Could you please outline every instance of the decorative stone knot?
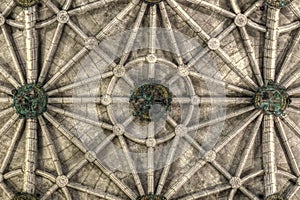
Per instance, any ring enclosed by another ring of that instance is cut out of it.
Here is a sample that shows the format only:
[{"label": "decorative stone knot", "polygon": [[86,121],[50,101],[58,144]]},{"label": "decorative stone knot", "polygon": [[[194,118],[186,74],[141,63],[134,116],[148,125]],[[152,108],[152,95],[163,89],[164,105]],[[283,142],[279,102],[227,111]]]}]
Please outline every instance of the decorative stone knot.
[{"label": "decorative stone knot", "polygon": [[149,147],[155,147],[156,143],[156,140],[153,138],[148,138],[146,141],[146,146]]},{"label": "decorative stone knot", "polygon": [[124,66],[116,66],[113,70],[114,76],[115,76],[119,78],[124,76],[126,71],[126,70]]},{"label": "decorative stone knot", "polygon": [[149,63],[156,63],[157,61],[157,57],[153,54],[149,54],[148,56],[147,54],[146,61]]},{"label": "decorative stone knot", "polygon": [[60,10],[57,14],[57,21],[61,23],[66,23],[69,21],[69,17],[70,18],[68,13],[66,12],[68,11],[63,10],[61,12]]},{"label": "decorative stone knot", "polygon": [[178,68],[178,74],[183,77],[187,77],[189,75],[189,71],[187,67],[181,66],[179,67]]},{"label": "decorative stone knot", "polygon": [[241,187],[242,186],[242,182],[240,178],[238,177],[232,177],[230,181],[230,183],[233,189],[234,188],[235,189]]},{"label": "decorative stone knot", "polygon": [[13,98],[13,105],[20,116],[21,118],[32,119],[37,119],[38,116],[43,114],[47,109],[47,103],[48,97],[43,89],[40,84],[36,84],[32,83],[34,84],[26,84],[22,86],[17,89],[12,90]]},{"label": "decorative stone knot", "polygon": [[135,116],[137,121],[143,124],[145,123],[149,123],[152,121],[158,121],[162,118],[165,117],[167,112],[171,110],[172,94],[167,87],[161,84],[157,83],[148,83],[135,88],[130,97],[129,101],[133,116]]},{"label": "decorative stone knot", "polygon": [[216,157],[216,152],[212,150],[211,150],[207,152],[206,152],[204,156],[205,161],[207,162],[211,162],[215,161]]},{"label": "decorative stone knot", "polygon": [[93,163],[96,159],[96,153],[92,151],[88,151],[85,155],[86,160],[90,162],[91,163]]},{"label": "decorative stone knot", "polygon": [[180,137],[182,137],[187,134],[188,131],[186,126],[182,124],[178,125],[177,125],[175,129],[175,134],[179,136]]},{"label": "decorative stone knot", "polygon": [[242,27],[246,26],[248,21],[247,17],[243,14],[238,14],[235,18],[234,22],[238,27]]},{"label": "decorative stone knot", "polygon": [[93,50],[97,48],[98,46],[98,40],[94,37],[90,37],[86,39],[85,42],[85,47],[90,50]]},{"label": "decorative stone knot", "polygon": [[299,176],[296,182],[296,185],[299,186],[300,186],[300,178]]},{"label": "decorative stone knot", "polygon": [[216,38],[211,38],[208,42],[208,47],[212,50],[216,50],[220,48],[220,40]]},{"label": "decorative stone knot", "polygon": [[110,96],[108,95],[104,95],[101,99],[101,104],[105,106],[107,106],[111,104],[112,102],[112,100]]},{"label": "decorative stone knot", "polygon": [[37,2],[37,0],[15,0],[16,4],[24,8],[26,8],[34,6]]},{"label": "decorative stone knot", "polygon": [[162,1],[164,0],[144,0],[144,2],[149,4],[152,5],[157,4]]},{"label": "decorative stone knot", "polygon": [[63,175],[59,176],[56,178],[56,184],[61,188],[66,187],[69,181],[67,177]]},{"label": "decorative stone knot", "polygon": [[268,6],[276,8],[282,8],[290,4],[293,0],[266,0],[266,2],[268,5]]},{"label": "decorative stone knot", "polygon": [[38,199],[34,196],[30,194],[24,193],[19,193],[21,194],[16,194],[18,195],[14,196],[12,200],[34,200]]},{"label": "decorative stone knot", "polygon": [[160,195],[156,195],[151,193],[149,194],[147,194],[139,197],[135,200],[167,200],[164,196]]},{"label": "decorative stone knot", "polygon": [[282,195],[278,194],[274,194],[269,196],[265,199],[268,200],[287,200],[287,198],[284,198]]},{"label": "decorative stone knot", "polygon": [[199,96],[196,95],[192,97],[191,100],[191,104],[194,105],[199,105],[201,101]]},{"label": "decorative stone knot", "polygon": [[113,128],[113,132],[115,135],[120,136],[124,134],[125,132],[125,131],[124,127],[120,124],[116,124]]},{"label": "decorative stone knot", "polygon": [[0,26],[4,25],[6,20],[5,21],[5,17],[1,14],[0,15]]},{"label": "decorative stone knot", "polygon": [[31,165],[29,166],[25,164],[22,165],[22,170],[25,174],[25,172],[30,172],[31,173],[35,172],[36,168],[34,165]]},{"label": "decorative stone knot", "polygon": [[286,93],[286,88],[283,87],[276,83],[271,80],[267,82],[267,84],[258,89],[253,99],[254,106],[258,109],[262,110],[267,114],[283,117],[281,116],[285,116],[285,111],[291,102],[291,101],[287,92]]}]

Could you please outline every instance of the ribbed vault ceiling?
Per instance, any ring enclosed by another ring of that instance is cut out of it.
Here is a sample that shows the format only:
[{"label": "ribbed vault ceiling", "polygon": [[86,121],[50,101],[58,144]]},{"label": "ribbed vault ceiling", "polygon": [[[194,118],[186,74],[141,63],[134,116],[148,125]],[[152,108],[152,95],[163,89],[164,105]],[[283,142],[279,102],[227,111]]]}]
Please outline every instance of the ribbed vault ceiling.
[{"label": "ribbed vault ceiling", "polygon": [[[300,199],[300,154],[299,139],[300,69],[299,65],[300,15],[300,1],[258,0],[92,0],[42,0],[29,7],[19,5],[27,1],[2,0],[0,7],[0,42],[2,46],[0,50],[0,139],[0,198],[5,200],[24,195],[31,199],[105,200],[149,199],[154,196],[158,199],[191,200],[195,199],[216,200],[277,199]],[[138,116],[150,117],[151,121],[144,121]],[[166,99],[171,100],[170,106],[166,103]]]}]

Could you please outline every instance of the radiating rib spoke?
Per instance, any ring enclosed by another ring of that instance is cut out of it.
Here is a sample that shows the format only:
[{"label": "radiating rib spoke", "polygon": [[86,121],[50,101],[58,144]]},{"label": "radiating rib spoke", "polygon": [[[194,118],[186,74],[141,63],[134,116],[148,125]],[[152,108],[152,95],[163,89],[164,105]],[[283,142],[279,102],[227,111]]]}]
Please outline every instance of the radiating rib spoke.
[{"label": "radiating rib spoke", "polygon": [[219,36],[215,37],[221,41],[222,40],[227,36],[236,28],[236,24],[234,23],[233,23],[230,25],[219,34],[217,35]]},{"label": "radiating rib spoke", "polygon": [[63,172],[61,164],[56,150],[52,139],[47,127],[47,126],[43,118],[44,117],[39,116],[38,120],[42,130],[42,132],[46,140],[46,145],[48,148],[53,162],[56,169],[57,173],[58,176],[63,175]]},{"label": "radiating rib spoke", "polygon": [[0,111],[0,118],[1,118],[14,111],[16,110],[12,107],[8,107],[10,108],[5,108],[4,110]]},{"label": "radiating rib spoke", "polygon": [[119,65],[123,66],[127,60],[134,45],[139,29],[140,26],[143,18],[144,17],[147,6],[147,4],[145,3],[143,3],[140,9],[134,24],[133,28],[132,28],[130,36],[125,46],[125,48],[123,51],[123,55],[120,60]]},{"label": "radiating rib spoke", "polygon": [[233,11],[237,14],[241,13],[241,10],[238,4],[238,1],[236,0],[230,0],[231,8],[232,6]]},{"label": "radiating rib spoke", "polygon": [[5,156],[3,161],[2,161],[0,170],[0,174],[3,174],[7,168],[11,160],[15,149],[23,131],[25,119],[21,119],[15,131],[15,133],[13,137],[10,145]]},{"label": "radiating rib spoke", "polygon": [[13,94],[11,93],[12,89],[8,87],[1,85],[0,86],[0,92],[2,92],[8,95],[9,95]]},{"label": "radiating rib spoke", "polygon": [[48,95],[51,96],[56,95],[54,94],[65,92],[65,91],[74,89],[78,87],[83,86],[90,83],[98,81],[102,81],[100,80],[113,76],[113,72],[111,71],[109,71],[100,75],[98,75],[76,82],[61,87],[47,92]]},{"label": "radiating rib spoke", "polygon": [[279,33],[282,34],[289,32],[293,32],[291,31],[298,29],[300,26],[300,21],[297,21],[286,25],[284,25],[280,27],[279,28]]},{"label": "radiating rib spoke", "polygon": [[38,41],[37,32],[35,28],[36,22],[36,15],[37,15],[36,11],[36,7],[31,7],[29,8],[24,10],[25,20],[25,41],[26,61],[26,69],[27,83],[36,83],[38,74],[38,69],[37,65],[38,59],[37,57],[38,53]]},{"label": "radiating rib spoke", "polygon": [[275,135],[274,120],[274,116],[272,115],[266,115],[264,116],[263,127],[262,140],[263,166],[265,171],[264,184],[265,192],[267,197],[268,196],[277,193],[277,187],[276,170],[277,168],[275,158]]},{"label": "radiating rib spoke", "polygon": [[42,115],[56,128],[72,143],[79,149],[84,153],[88,152],[87,148],[83,145],[81,141],[73,134],[62,125],[52,116],[47,112],[46,112]]},{"label": "radiating rib spoke", "polygon": [[107,0],[105,1],[99,0],[94,2],[86,4],[85,4],[75,8],[70,9],[69,11],[68,9],[68,13],[70,16],[77,15],[81,15],[89,11],[100,8],[106,5],[107,4],[118,1],[119,0]]},{"label": "radiating rib spoke", "polygon": [[251,192],[244,187],[242,185],[239,189],[241,192],[247,196],[252,200],[259,200],[259,198],[257,197]]},{"label": "radiating rib spoke", "polygon": [[296,123],[288,116],[284,116],[286,117],[280,119],[296,134],[296,136],[300,138],[300,129]]},{"label": "radiating rib spoke", "polygon": [[183,60],[181,56],[181,53],[178,46],[174,33],[172,29],[172,26],[170,21],[169,18],[168,14],[166,10],[164,2],[160,2],[159,5],[160,12],[162,16],[162,22],[165,28],[166,28],[169,35],[169,37],[168,39],[170,40],[172,52],[176,53],[175,54],[175,58],[179,66],[181,66],[184,64]]},{"label": "radiating rib spoke", "polygon": [[298,98],[291,98],[291,104],[290,105],[295,107],[299,107],[300,103],[300,98],[296,97]]},{"label": "radiating rib spoke", "polygon": [[299,20],[300,18],[300,11],[298,7],[298,3],[297,5],[296,2],[291,2],[288,6],[289,9],[296,15]]},{"label": "radiating rib spoke", "polygon": [[297,163],[296,159],[292,150],[288,139],[285,131],[283,127],[283,125],[280,119],[276,118],[275,117],[276,126],[277,126],[280,137],[280,141],[282,142],[283,149],[284,149],[288,159],[289,163],[294,174],[298,177],[300,176],[300,172],[299,167]]},{"label": "radiating rib spoke", "polygon": [[278,29],[279,27],[279,21],[280,9],[272,8],[273,7],[268,7],[267,14],[267,24],[266,22],[267,29],[267,33],[265,36],[264,58],[264,80],[265,84],[268,80],[275,80],[276,61],[277,57],[277,46],[279,35]]},{"label": "radiating rib spoke", "polygon": [[63,187],[62,190],[65,196],[66,200],[72,200],[72,197],[70,191],[65,187]]},{"label": "radiating rib spoke", "polygon": [[227,133],[227,136],[215,145],[214,149],[217,153],[218,152],[225,146],[233,139],[256,118],[258,118],[256,117],[262,113],[259,111],[254,111],[251,115],[243,120],[239,123],[238,124],[228,135]]},{"label": "radiating rib spoke", "polygon": [[255,90],[258,86],[257,85],[249,76],[245,74],[240,70],[239,69],[236,65],[232,60],[228,54],[223,50],[219,48],[215,51],[218,56],[219,54],[219,56],[227,65],[239,78],[247,84],[250,88]]},{"label": "radiating rib spoke", "polygon": [[[147,192],[150,193],[154,193],[154,157],[154,144],[147,146],[147,171],[148,169],[147,176],[148,189]],[[148,131],[147,136],[149,141],[150,140],[155,141],[154,136],[155,138],[155,131],[156,125],[155,127],[155,122],[151,122],[148,126]]]},{"label": "radiating rib spoke", "polygon": [[75,63],[79,61],[82,57],[86,55],[89,51],[88,49],[84,47],[81,51],[80,51],[72,58],[71,59],[67,64],[58,70],[53,76],[43,87],[46,91],[47,90],[63,76],[70,68],[74,66]]},{"label": "radiating rib spoke", "polygon": [[[149,42],[149,54],[155,54],[156,52],[156,48],[157,30],[157,6],[155,5],[150,8],[150,25]],[[151,62],[148,65],[149,69],[148,70],[148,78],[151,79],[155,78],[155,63]]]},{"label": "radiating rib spoke", "polygon": [[99,97],[59,97],[55,98],[55,97],[53,98],[49,98],[48,101],[49,104],[100,104],[101,98]]},{"label": "radiating rib spoke", "polygon": [[132,0],[123,10],[119,12],[119,14],[112,20],[97,34],[96,38],[101,41],[108,36],[112,29],[119,24],[130,11],[133,10],[140,1],[138,0]]},{"label": "radiating rib spoke", "polygon": [[300,108],[294,107],[295,106],[291,106],[287,108],[287,111],[290,112],[300,115]]},{"label": "radiating rib spoke", "polygon": [[193,126],[189,127],[188,128],[189,131],[193,131],[198,130],[204,127],[211,125],[227,120],[231,118],[236,117],[243,114],[251,111],[255,109],[253,106],[249,106],[235,112],[231,112],[231,113],[221,117],[213,119],[209,121],[203,122]]},{"label": "radiating rib spoke", "polygon": [[135,164],[130,155],[126,141],[125,141],[123,136],[118,136],[119,140],[121,145],[127,161],[132,175],[133,176],[137,187],[140,195],[144,195],[145,194],[141,181],[137,172]]},{"label": "radiating rib spoke", "polygon": [[249,138],[249,141],[244,150],[241,156],[241,160],[240,161],[237,169],[235,175],[236,177],[240,177],[244,168],[244,167],[246,163],[251,150],[252,150],[253,145],[254,147],[255,140],[259,132],[260,127],[262,123],[263,118],[263,114],[261,114],[257,120]]},{"label": "radiating rib spoke", "polygon": [[228,199],[229,200],[233,200],[235,195],[238,190],[235,188],[233,190],[232,188],[229,194]]},{"label": "radiating rib spoke", "polygon": [[67,10],[71,7],[72,1],[73,0],[67,0],[64,2],[63,9],[63,10]]},{"label": "radiating rib spoke", "polygon": [[4,77],[6,79],[16,88],[20,87],[20,86],[19,82],[15,80],[11,74],[6,71],[2,65],[0,65],[0,72]]},{"label": "radiating rib spoke", "polygon": [[289,75],[287,79],[281,83],[282,86],[286,88],[289,88],[293,83],[299,79],[300,75],[300,68],[297,68],[296,71],[292,72],[289,72],[288,75]]},{"label": "radiating rib spoke", "polygon": [[248,96],[253,96],[254,94],[254,92],[250,91],[250,90],[239,87],[221,80],[215,79],[209,76],[199,73],[194,72],[190,72],[190,75],[196,78],[203,79],[207,81],[208,83],[211,82],[215,84],[220,84],[218,85],[223,86],[226,88],[224,89],[229,89],[234,91],[239,92]]},{"label": "radiating rib spoke", "polygon": [[6,134],[9,129],[14,125],[19,118],[19,116],[16,112],[8,121],[4,123],[0,130],[0,138],[5,134]]},{"label": "radiating rib spoke", "polygon": [[95,196],[102,198],[106,200],[123,200],[123,199],[118,197],[99,190],[87,187],[88,186],[84,186],[78,183],[69,183],[68,186],[69,187],[82,192]]},{"label": "radiating rib spoke", "polygon": [[128,196],[131,200],[135,200],[137,197],[137,195],[133,192],[131,188],[128,187],[117,178],[113,173],[113,172],[106,168],[101,164],[99,160],[95,160],[94,164],[105,174],[109,177],[112,181],[113,182]]},{"label": "radiating rib spoke", "polygon": [[167,159],[164,165],[164,168],[160,177],[160,179],[157,187],[156,194],[161,194],[162,190],[165,185],[165,182],[169,173],[171,166],[174,160],[173,161],[175,153],[175,152],[179,143],[180,139],[180,137],[179,136],[175,136],[175,138],[174,138],[168,154]]},{"label": "radiating rib spoke", "polygon": [[8,16],[14,8],[15,8],[16,4],[15,0],[11,0],[9,4],[5,7],[5,10],[3,10],[2,15],[4,16]]},{"label": "radiating rib spoke", "polygon": [[254,28],[253,29],[263,33],[267,32],[267,31],[266,27],[257,23],[256,23],[250,19],[249,18],[247,24],[250,28]]},{"label": "radiating rib spoke", "polygon": [[41,72],[39,76],[38,82],[42,83],[44,82],[46,78],[51,65],[54,57],[57,51],[58,45],[61,38],[62,34],[65,24],[59,22],[56,29],[51,43],[45,58],[43,64]]},{"label": "radiating rib spoke", "polygon": [[131,97],[119,97],[115,96],[113,97],[112,98],[112,102],[113,104],[122,103],[129,103],[129,98]]},{"label": "radiating rib spoke", "polygon": [[128,75],[126,74],[122,77],[123,79],[131,88],[135,88],[135,83],[134,85],[135,81]]},{"label": "radiating rib spoke", "polygon": [[48,189],[46,193],[39,199],[41,200],[47,200],[49,196],[50,196],[59,188],[56,184],[54,185]]},{"label": "radiating rib spoke", "polygon": [[232,177],[230,173],[221,165],[217,161],[213,161],[212,163],[211,161],[211,165],[219,172],[228,180],[230,180]]},{"label": "radiating rib spoke", "polygon": [[[300,87],[298,87],[288,90],[287,91],[290,96],[292,96],[296,94],[299,94],[300,92]],[[292,103],[293,103],[293,102],[292,101]]]},{"label": "radiating rib spoke", "polygon": [[174,194],[178,192],[178,191],[193,175],[206,164],[206,162],[202,160],[199,160],[198,162],[194,164],[194,166],[187,171],[187,172],[182,175],[171,185],[170,185],[168,189],[164,195],[167,199],[170,199]]},{"label": "radiating rib spoke", "polygon": [[255,52],[252,43],[250,42],[250,38],[248,33],[245,27],[240,27],[239,30],[240,30],[240,34],[246,50],[247,52],[248,57],[254,74],[260,86],[264,85],[263,84],[263,80],[261,74],[260,67],[259,69],[258,59],[256,59]]},{"label": "radiating rib spoke", "polygon": [[199,37],[206,42],[210,39],[210,36],[194,21],[196,20],[193,20],[175,0],[166,0],[167,2],[170,6],[182,19],[182,20],[186,22]]},{"label": "radiating rib spoke", "polygon": [[186,0],[189,2],[196,6],[197,5],[198,5],[212,11],[213,12],[214,12],[223,16],[227,18],[234,18],[236,15],[233,13],[229,11],[217,6],[214,4],[210,3],[206,1],[200,0]]},{"label": "radiating rib spoke", "polygon": [[17,51],[16,51],[14,46],[12,37],[8,32],[5,24],[1,26],[1,28],[2,32],[7,45],[10,52],[10,53],[12,60],[13,63],[20,80],[21,84],[24,84],[25,82],[25,80],[23,72],[21,68],[20,62],[19,62],[17,54]]},{"label": "radiating rib spoke", "polygon": [[293,185],[288,191],[285,197],[288,199],[292,199],[297,193],[299,191],[300,187],[299,185]]},{"label": "radiating rib spoke", "polygon": [[109,124],[104,122],[99,121],[95,121],[91,119],[89,119],[84,116],[82,116],[78,114],[70,112],[54,106],[48,105],[48,109],[57,113],[64,115],[64,116],[72,118],[77,120],[94,126],[103,128],[109,130],[113,130],[113,129],[112,125]]},{"label": "radiating rib spoke", "polygon": [[73,21],[69,20],[68,21],[67,23],[71,29],[79,36],[84,40],[85,40],[89,37],[88,36],[84,31],[83,33],[83,30],[76,25]]},{"label": "radiating rib spoke", "polygon": [[295,38],[294,36],[292,41],[291,39],[291,43],[286,53],[285,53],[283,65],[282,63],[279,73],[277,75],[276,82],[281,82],[282,79],[285,74],[283,73],[285,72],[287,67],[291,64],[291,61],[293,53],[299,42],[300,38],[300,28],[297,32]]},{"label": "radiating rib spoke", "polygon": [[259,170],[245,176],[241,179],[242,183],[244,183],[250,180],[251,179],[255,178],[259,176],[263,176],[264,174],[264,170],[262,169],[263,170]]},{"label": "radiating rib spoke", "polygon": [[42,0],[42,2],[44,2],[46,6],[50,9],[56,14],[60,11],[59,10],[55,4],[51,1],[47,0]]},{"label": "radiating rib spoke", "polygon": [[5,183],[1,182],[0,183],[0,187],[8,198],[11,199],[15,196],[13,192],[14,191],[11,191],[10,187],[8,187]]},{"label": "radiating rib spoke", "polygon": [[25,147],[25,155],[24,174],[23,191],[30,194],[34,194],[36,189],[36,179],[35,170],[37,166],[37,151],[38,146],[37,141],[38,143],[37,132],[37,121],[34,119],[27,119],[26,122],[26,127],[25,132],[26,136],[25,141],[26,142]]},{"label": "radiating rib spoke", "polygon": [[254,12],[255,12],[256,9],[262,6],[265,2],[265,0],[257,0],[259,1],[255,1],[244,13],[244,15],[248,17],[248,16]]},{"label": "radiating rib spoke", "polygon": [[178,199],[181,200],[192,200],[199,199],[210,196],[211,195],[217,194],[226,190],[230,189],[231,187],[231,186],[227,184],[222,184],[224,185],[218,185],[211,189],[205,189],[199,192],[196,192],[190,195],[180,198]]},{"label": "radiating rib spoke", "polygon": [[[247,104],[251,103],[252,99],[253,98],[241,97],[229,97],[215,96],[212,96],[208,97],[200,97],[199,100],[200,100],[199,105],[215,103],[222,104],[230,105],[233,104]],[[191,98],[185,97],[176,97],[171,100],[174,102],[182,104],[190,104],[191,102]],[[127,101],[128,103],[128,100]]]}]

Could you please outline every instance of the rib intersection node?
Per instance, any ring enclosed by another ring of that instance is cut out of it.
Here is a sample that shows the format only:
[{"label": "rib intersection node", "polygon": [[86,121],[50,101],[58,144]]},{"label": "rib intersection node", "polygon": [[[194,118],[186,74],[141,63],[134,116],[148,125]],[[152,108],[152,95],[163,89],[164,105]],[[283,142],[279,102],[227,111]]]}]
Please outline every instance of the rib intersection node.
[{"label": "rib intersection node", "polygon": [[285,116],[285,111],[291,102],[291,100],[289,97],[288,93],[286,92],[286,88],[283,87],[271,80],[269,80],[267,84],[259,88],[258,89],[253,99],[254,106],[258,109],[262,110],[267,114],[278,116]]},{"label": "rib intersection node", "polygon": [[31,83],[33,84],[26,84],[22,86],[17,89],[12,90],[13,98],[13,106],[15,107],[16,111],[20,116],[21,118],[32,119],[37,119],[38,116],[43,114],[47,109],[47,105],[48,97],[41,85],[39,84]]}]

